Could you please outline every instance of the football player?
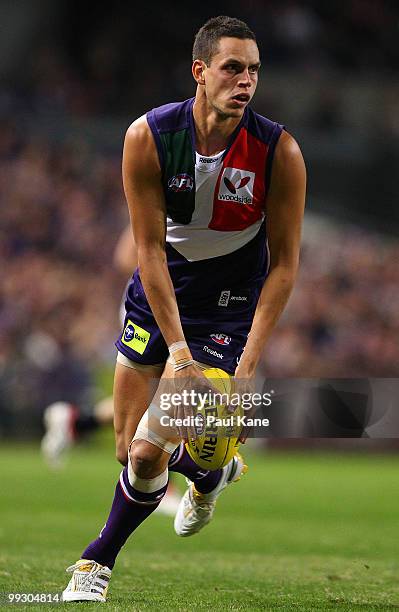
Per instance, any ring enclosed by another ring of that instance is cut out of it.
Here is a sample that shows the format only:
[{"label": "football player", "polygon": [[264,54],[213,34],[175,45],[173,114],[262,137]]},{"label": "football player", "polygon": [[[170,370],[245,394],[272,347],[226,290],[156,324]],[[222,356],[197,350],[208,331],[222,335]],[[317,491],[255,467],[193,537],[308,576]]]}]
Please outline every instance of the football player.
[{"label": "football player", "polygon": [[[221,15],[203,24],[194,40],[192,73],[197,85],[194,98],[153,109],[132,123],[126,134],[123,157],[123,179],[140,263],[127,291],[125,326],[116,344],[118,349],[114,390],[115,418],[122,422],[129,420],[135,432],[129,448],[129,460],[118,481],[109,517],[98,538],[84,550],[79,561],[67,569],[74,574],[63,594],[64,601],[104,601],[116,557],[129,536],[157,507],[167,488],[169,470],[183,473],[191,482],[175,518],[175,532],[182,537],[194,534],[210,521],[218,495],[230,484],[239,478],[245,467],[238,454],[222,469],[205,473],[192,461],[180,440],[187,441],[190,431],[160,431],[149,406],[153,395],[153,379],[160,380],[160,389],[172,381],[178,389],[188,380],[195,386],[210,388],[201,368],[218,367],[243,381],[251,381],[263,349],[287,302],[297,273],[301,226],[305,196],[305,166],[296,140],[280,125],[258,114],[249,106],[258,84],[260,61],[255,35],[244,22]],[[126,456],[126,440],[120,439],[120,454]],[[184,408],[182,414],[190,414],[190,408]]]}]

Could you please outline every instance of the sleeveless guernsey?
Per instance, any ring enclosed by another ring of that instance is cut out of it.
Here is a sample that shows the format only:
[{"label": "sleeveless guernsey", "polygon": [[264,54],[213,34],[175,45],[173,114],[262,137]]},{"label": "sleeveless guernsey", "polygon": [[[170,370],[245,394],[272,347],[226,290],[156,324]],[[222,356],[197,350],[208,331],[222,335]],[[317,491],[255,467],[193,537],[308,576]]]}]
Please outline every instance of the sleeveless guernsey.
[{"label": "sleeveless guernsey", "polygon": [[218,155],[210,158],[197,154],[195,148],[195,130],[192,111],[194,97],[181,103],[171,103],[147,112],[147,120],[156,144],[162,172],[162,182],[167,212],[167,252],[169,268],[177,297],[184,293],[187,302],[191,303],[190,290],[196,302],[200,280],[202,297],[218,291],[220,285],[251,285],[264,279],[268,264],[264,220],[267,209],[267,195],[275,146],[282,131],[282,126],[263,117],[247,107],[225,150]]},{"label": "sleeveless guernsey", "polygon": [[[219,367],[230,373],[234,372],[248,335],[259,295],[265,279],[269,263],[265,224],[267,212],[267,196],[275,147],[283,128],[247,107],[239,124],[230,138],[225,150],[210,158],[196,153],[195,132],[192,111],[194,98],[183,102],[168,104],[147,112],[147,120],[156,144],[162,173],[162,184],[166,206],[166,252],[169,272],[173,283],[184,333],[194,358]],[[148,305],[138,269],[129,283],[125,301],[126,313],[124,328],[116,344],[120,352],[133,361],[144,364],[154,364],[164,362],[169,351]]]}]

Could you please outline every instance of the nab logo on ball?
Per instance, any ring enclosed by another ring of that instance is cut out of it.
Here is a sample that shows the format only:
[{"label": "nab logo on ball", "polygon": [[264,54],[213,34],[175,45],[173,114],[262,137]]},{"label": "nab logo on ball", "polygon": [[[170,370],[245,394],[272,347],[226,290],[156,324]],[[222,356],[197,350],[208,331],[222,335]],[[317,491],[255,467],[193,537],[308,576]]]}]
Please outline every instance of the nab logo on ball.
[{"label": "nab logo on ball", "polygon": [[124,344],[134,351],[140,354],[143,354],[149,341],[151,334],[130,320],[128,320],[122,335],[121,339],[123,344]]},{"label": "nab logo on ball", "polygon": [[241,204],[253,204],[253,194],[255,177],[255,173],[245,170],[230,167],[226,167],[223,172],[220,183],[218,196],[218,200],[230,202],[235,202]]},{"label": "nab logo on ball", "polygon": [[191,175],[184,173],[176,175],[169,179],[168,184],[168,188],[170,191],[177,192],[192,191],[194,185],[194,181]]},{"label": "nab logo on ball", "polygon": [[203,414],[199,413],[195,416],[195,427],[196,435],[199,436],[203,434],[205,430],[206,424],[206,420]]},{"label": "nab logo on ball", "polygon": [[210,334],[211,339],[216,343],[220,345],[229,345],[231,341],[231,337],[228,336],[222,333],[212,333],[214,334]]}]

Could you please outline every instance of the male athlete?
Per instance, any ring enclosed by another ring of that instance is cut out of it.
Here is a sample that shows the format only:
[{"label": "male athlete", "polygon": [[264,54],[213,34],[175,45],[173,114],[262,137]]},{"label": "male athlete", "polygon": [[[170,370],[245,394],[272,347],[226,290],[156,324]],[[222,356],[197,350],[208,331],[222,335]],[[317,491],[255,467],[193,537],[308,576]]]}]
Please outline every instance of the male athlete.
[{"label": "male athlete", "polygon": [[204,472],[192,461],[179,439],[187,439],[188,431],[166,435],[147,411],[151,397],[151,379],[158,377],[162,383],[173,378],[177,387],[187,378],[209,388],[201,369],[218,366],[240,380],[252,380],[263,349],[288,299],[297,273],[301,225],[305,195],[305,166],[297,143],[281,126],[254,112],[249,106],[256,89],[260,64],[255,36],[246,24],[229,16],[210,19],[198,32],[194,41],[192,70],[197,86],[195,98],[154,109],[134,122],[127,131],[123,157],[123,179],[140,263],[127,292],[125,327],[117,343],[118,353],[115,376],[114,405],[120,426],[116,433],[120,455],[127,453],[126,429],[136,431],[129,449],[129,460],[118,481],[110,514],[98,538],[85,549],[79,561],[67,570],[74,573],[63,595],[64,601],[105,601],[110,575],[118,553],[132,532],[152,513],[166,492],[169,470],[181,472],[191,481],[174,520],[175,532],[182,537],[197,533],[211,518],[218,495],[245,470],[243,462],[238,454],[221,470]]}]

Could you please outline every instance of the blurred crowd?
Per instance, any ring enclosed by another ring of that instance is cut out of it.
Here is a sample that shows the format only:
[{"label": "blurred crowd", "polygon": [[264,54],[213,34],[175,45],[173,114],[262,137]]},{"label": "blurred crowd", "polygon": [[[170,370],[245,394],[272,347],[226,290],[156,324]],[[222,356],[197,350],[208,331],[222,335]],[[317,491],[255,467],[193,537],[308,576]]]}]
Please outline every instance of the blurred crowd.
[{"label": "blurred crowd", "polygon": [[390,241],[353,225],[334,225],[331,220],[323,219],[315,220],[310,216],[305,227],[299,275],[287,308],[265,351],[262,370],[267,376],[320,377],[344,378],[359,377],[397,377],[399,373],[399,279],[399,241]]},{"label": "blurred crowd", "polygon": [[[18,82],[20,95],[30,91],[29,106],[39,112],[60,111],[85,116],[92,113],[135,113],[163,103],[165,90],[169,99],[184,99],[192,83],[190,72],[192,42],[195,31],[212,15],[221,14],[237,16],[248,22],[257,34],[266,71],[283,68],[310,74],[315,78],[324,74],[353,74],[359,79],[368,74],[395,77],[399,68],[398,24],[399,6],[392,0],[354,0],[331,2],[288,0],[220,0],[216,3],[197,3],[194,11],[187,10],[187,2],[176,0],[170,8],[154,0],[150,15],[146,3],[131,3],[97,4],[95,10],[89,12],[84,4],[69,0],[58,2],[57,15],[34,36],[29,55],[20,59]],[[333,91],[325,91],[320,100],[327,121],[331,121],[335,100]],[[26,105],[27,96],[19,95],[17,103]]]},{"label": "blurred crowd", "polygon": [[113,249],[121,230],[127,222],[127,213],[121,186],[119,158],[91,150],[86,141],[67,141],[50,145],[48,141],[27,139],[10,124],[0,135],[0,412],[42,410],[47,403],[63,397],[67,400],[82,403],[90,389],[93,371],[100,363],[114,358],[113,343],[119,328],[118,309],[126,278],[121,279],[113,267]]},{"label": "blurred crowd", "polygon": [[[87,400],[95,369],[113,363],[115,356],[114,341],[119,329],[118,308],[126,280],[113,267],[113,249],[127,218],[121,186],[119,158],[94,150],[85,141],[67,141],[54,145],[42,140],[24,139],[22,134],[5,132],[1,133],[0,190],[0,414],[3,421],[11,411],[32,412],[32,418],[48,403],[61,398],[81,403]],[[352,226],[332,226],[326,221],[313,221],[311,215],[306,226],[299,278],[288,308],[270,341],[262,363],[262,372],[269,376],[393,377],[399,375],[399,267],[399,246]]]},{"label": "blurred crowd", "polygon": [[[216,8],[197,3],[194,16],[182,0],[177,0],[171,11],[155,1],[151,13],[162,11],[162,19],[152,18],[144,4],[128,3],[99,6],[92,13],[75,1],[59,2],[57,28],[42,27],[29,52],[0,85],[0,432],[9,430],[17,414],[30,432],[47,403],[61,399],[81,404],[90,403],[96,371],[112,367],[115,356],[114,341],[119,331],[118,308],[126,280],[113,266],[113,250],[128,217],[121,184],[120,151],[123,135],[118,128],[149,108],[195,93],[189,67],[193,34],[212,13],[238,15],[257,32],[267,69],[274,72],[274,85],[264,78],[257,99],[273,119],[290,121],[290,127],[311,126],[304,142],[313,200],[333,200],[365,211],[368,205],[388,212],[397,200],[396,168],[398,153],[397,91],[389,79],[399,68],[398,24],[399,10],[395,1],[352,0],[329,3],[288,0],[241,0],[219,1]],[[326,221],[315,221],[310,214],[305,229],[299,277],[287,309],[264,354],[261,369],[266,376],[321,377],[399,377],[399,248],[398,243],[355,226],[335,226]],[[375,75],[371,90],[356,92],[363,99],[362,114],[348,85],[362,81],[363,76]],[[103,134],[87,136],[79,127],[69,133],[71,117]],[[294,105],[284,70],[297,74]],[[386,79],[381,108],[369,103],[378,99],[380,77]],[[316,89],[308,93],[299,84],[306,73]],[[356,122],[370,134],[365,141],[354,136]],[[108,148],[104,135],[113,132],[115,116],[122,118]],[[332,83],[317,90],[320,75]]]}]

